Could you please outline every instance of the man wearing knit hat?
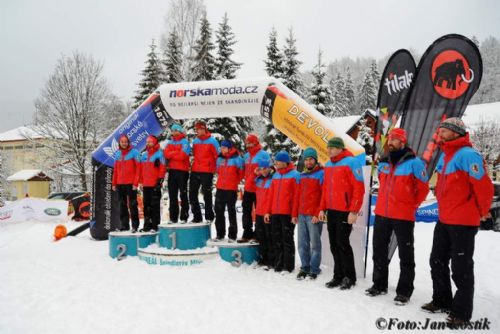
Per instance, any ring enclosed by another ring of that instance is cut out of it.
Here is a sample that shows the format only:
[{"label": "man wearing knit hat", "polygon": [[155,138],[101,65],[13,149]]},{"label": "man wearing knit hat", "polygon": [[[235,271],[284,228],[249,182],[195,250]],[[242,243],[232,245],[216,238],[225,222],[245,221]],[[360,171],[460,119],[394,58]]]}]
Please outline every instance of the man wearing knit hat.
[{"label": "man wearing knit hat", "polygon": [[179,124],[174,124],[170,127],[171,133],[171,138],[168,142],[164,150],[164,156],[167,161],[168,173],[169,210],[170,223],[177,223],[179,218],[179,194],[181,203],[180,218],[181,223],[186,223],[188,218],[189,205],[187,191],[187,187],[189,176],[190,163],[189,159],[191,152],[191,148],[188,140],[186,137],[184,128]]},{"label": "man wearing knit hat", "polygon": [[219,241],[223,240],[226,234],[225,212],[227,207],[229,222],[228,238],[230,242],[236,242],[237,232],[236,205],[238,186],[244,175],[244,162],[239,153],[230,140],[223,140],[221,143],[221,152],[217,162],[217,176],[215,203],[215,212],[216,216],[215,223],[217,235],[215,241]]},{"label": "man wearing knit hat", "polygon": [[296,200],[295,198],[298,194],[298,189],[300,174],[295,168],[290,158],[289,154],[285,151],[280,151],[275,156],[275,165],[276,171],[273,176],[269,192],[269,201],[264,219],[266,223],[271,223],[274,247],[274,267],[276,272],[289,273],[293,272],[295,265],[295,254],[294,231],[295,226],[292,222],[293,205]]},{"label": "man wearing knit hat", "polygon": [[[475,238],[480,222],[488,217],[493,197],[493,186],[487,172],[484,160],[480,153],[473,148],[464,124],[460,119],[454,117],[445,120],[439,125],[438,134],[440,141],[440,147],[443,152],[439,159],[436,169],[438,177],[435,190],[438,206],[439,218],[434,230],[433,244],[430,258],[431,274],[433,282],[433,292],[432,301],[422,306],[423,310],[434,313],[439,312],[449,312],[447,319],[448,325],[452,327],[463,325],[471,319],[473,308],[474,286],[474,263],[473,259]],[[449,263],[451,259],[452,280],[457,288],[454,297],[452,293]]]},{"label": "man wearing knit hat", "polygon": [[206,123],[198,120],[195,124],[195,128],[197,136],[193,141],[192,153],[193,155],[193,161],[189,183],[189,200],[193,216],[192,223],[198,223],[202,222],[202,216],[200,204],[198,198],[200,186],[203,194],[205,207],[205,218],[207,222],[212,223],[214,219],[213,203],[212,198],[213,177],[216,170],[216,163],[220,150],[219,144],[207,129]]},{"label": "man wearing knit hat", "polygon": [[322,166],[318,162],[318,157],[317,152],[313,147],[308,147],[303,151],[304,169],[300,176],[300,181],[298,191],[298,195],[294,204],[292,219],[298,226],[298,249],[301,262],[301,266],[300,271],[297,276],[298,281],[307,278],[314,280],[320,274],[321,254],[321,235],[323,224],[324,223],[318,220],[324,173]]},{"label": "man wearing knit hat", "polygon": [[272,238],[272,230],[270,222],[265,222],[264,217],[270,200],[269,196],[269,192],[272,180],[274,170],[270,159],[261,159],[257,161],[258,166],[256,170],[257,177],[255,178],[256,192],[256,201],[255,212],[256,216],[255,221],[255,236],[259,244],[259,256],[258,265],[263,266],[266,271],[274,267],[274,254]]},{"label": "man wearing knit hat", "polygon": [[249,134],[245,141],[247,152],[243,158],[245,162],[245,182],[242,206],[243,211],[242,216],[243,234],[239,242],[247,242],[254,238],[252,212],[256,202],[256,198],[255,171],[258,165],[258,160],[269,160],[270,158],[269,154],[262,149],[258,137],[254,134]]},{"label": "man wearing knit hat", "polygon": [[389,132],[388,139],[389,156],[381,159],[378,164],[379,191],[375,211],[375,221],[373,239],[373,286],[365,291],[370,297],[387,294],[388,282],[388,251],[392,232],[396,236],[398,245],[400,261],[400,274],[396,291],[397,295],[394,300],[397,305],[404,305],[408,303],[414,288],[413,283],[415,275],[414,244],[414,230],[416,209],[426,197],[429,190],[427,175],[424,162],[416,156],[414,152],[407,146],[407,138],[406,131],[401,128],[394,128]]},{"label": "man wearing knit hat", "polygon": [[324,285],[329,288],[339,287],[343,290],[351,289],[355,285],[356,276],[353,253],[349,238],[352,230],[352,226],[356,221],[363,202],[364,190],[364,184],[361,164],[358,159],[353,157],[352,153],[345,148],[342,138],[334,137],[328,141],[327,148],[330,159],[324,167],[324,177],[320,207],[319,220],[327,222],[330,246],[334,259],[334,277]]}]

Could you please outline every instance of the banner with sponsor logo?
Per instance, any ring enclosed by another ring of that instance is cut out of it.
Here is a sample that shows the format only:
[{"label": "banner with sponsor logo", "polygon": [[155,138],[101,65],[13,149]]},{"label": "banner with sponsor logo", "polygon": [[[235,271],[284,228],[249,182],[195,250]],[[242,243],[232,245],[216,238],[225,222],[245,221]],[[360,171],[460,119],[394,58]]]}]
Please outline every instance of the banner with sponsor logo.
[{"label": "banner with sponsor logo", "polygon": [[376,158],[388,155],[387,140],[387,135],[390,130],[395,127],[400,117],[402,116],[407,97],[416,73],[416,67],[415,62],[411,54],[406,49],[400,49],[390,57],[382,74],[378,95],[377,106],[378,119],[377,124],[377,130],[375,135],[376,151]]},{"label": "banner with sponsor logo", "polygon": [[35,221],[52,222],[50,221],[59,222],[68,220],[68,202],[63,200],[51,200],[35,198],[25,198],[12,202],[11,202],[0,208],[0,223],[15,222]]},{"label": "banner with sponsor logo", "polygon": [[274,126],[303,148],[311,146],[318,150],[322,162],[327,161],[326,146],[328,139],[335,136],[342,137],[348,149],[364,163],[365,150],[352,138],[338,129],[333,122],[322,115],[301,98],[286,87],[277,79],[269,77],[263,78],[173,83],[163,85],[154,93],[111,134],[93,153],[93,186],[91,232],[92,237],[99,240],[107,239],[108,233],[120,227],[118,199],[117,194],[112,192],[113,158],[117,150],[120,135],[125,134],[129,137],[134,147],[140,150],[144,148],[146,139],[149,134],[158,135],[175,119],[204,118],[219,118],[233,116],[262,116],[268,118]]},{"label": "banner with sponsor logo", "polygon": [[437,131],[438,125],[445,119],[451,117],[462,117],[468,103],[479,87],[482,76],[482,60],[478,49],[474,42],[463,36],[455,34],[451,34],[442,37],[437,40],[429,47],[420,60],[414,84],[407,101],[401,125],[408,132],[408,144],[427,164],[427,171],[430,176],[436,165],[439,152]]}]

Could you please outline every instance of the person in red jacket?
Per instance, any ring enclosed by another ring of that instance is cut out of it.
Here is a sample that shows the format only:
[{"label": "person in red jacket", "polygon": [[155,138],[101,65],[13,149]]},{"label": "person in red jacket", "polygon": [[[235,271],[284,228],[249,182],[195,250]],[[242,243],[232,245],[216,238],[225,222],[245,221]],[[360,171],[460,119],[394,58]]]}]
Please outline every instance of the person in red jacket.
[{"label": "person in red jacket", "polygon": [[256,170],[258,163],[260,159],[270,160],[270,157],[268,153],[261,148],[258,137],[254,134],[249,134],[245,141],[247,152],[244,156],[245,166],[245,184],[242,205],[243,212],[242,216],[243,234],[239,242],[247,242],[254,238],[252,213],[256,200],[255,170]]},{"label": "person in red jacket", "polygon": [[181,203],[180,218],[181,223],[187,223],[189,212],[189,205],[187,191],[187,187],[189,176],[191,147],[189,142],[186,137],[184,128],[178,124],[171,125],[171,138],[168,142],[164,150],[164,156],[167,161],[168,173],[168,179],[167,184],[169,195],[169,223],[177,223],[179,218],[179,194]]},{"label": "person in red jacket", "polygon": [[255,212],[256,216],[255,221],[255,235],[259,245],[259,256],[258,265],[264,267],[265,271],[274,267],[274,257],[271,225],[269,221],[265,223],[264,218],[270,200],[269,196],[271,183],[274,171],[272,164],[270,159],[259,159],[257,165],[255,182],[256,190],[256,201]]},{"label": "person in red jacket", "polygon": [[[423,310],[431,312],[450,312],[447,321],[451,327],[463,325],[471,319],[473,308],[474,286],[474,263],[473,259],[476,234],[481,221],[488,218],[493,196],[493,185],[488,175],[484,161],[480,153],[473,148],[463,121],[454,117],[445,120],[440,124],[438,132],[440,140],[440,147],[443,152],[439,159],[436,170],[438,176],[435,192],[438,204],[439,218],[434,230],[433,243],[430,259],[431,275],[433,282],[433,292],[432,301],[422,306]],[[457,289],[453,297],[450,279],[450,259],[453,280]]]},{"label": "person in red jacket", "polygon": [[238,151],[234,146],[232,142],[228,140],[221,141],[221,154],[217,161],[217,172],[218,176],[216,185],[215,210],[216,217],[215,222],[217,236],[214,241],[223,241],[226,233],[225,214],[227,206],[228,215],[230,224],[228,234],[229,242],[236,242],[237,232],[236,205],[238,186],[244,175],[244,162]]},{"label": "person in red jacket", "polygon": [[415,276],[414,243],[414,231],[416,210],[425,199],[429,191],[427,174],[424,162],[415,156],[414,152],[406,146],[407,140],[406,130],[399,128],[395,128],[389,132],[388,139],[389,156],[380,160],[378,167],[378,175],[380,184],[375,212],[375,221],[373,239],[373,286],[365,291],[368,296],[376,296],[386,294],[388,285],[388,268],[389,264],[388,255],[391,234],[394,233],[397,239],[400,261],[400,274],[396,291],[397,295],[394,300],[397,305],[403,305],[408,303],[414,289],[413,283]]},{"label": "person in red jacket", "polygon": [[121,226],[120,230],[124,231],[130,228],[129,220],[132,219],[132,229],[137,230],[139,226],[139,218],[137,196],[137,186],[139,159],[139,152],[131,146],[129,138],[125,135],[122,135],[119,139],[119,150],[114,154],[114,161],[115,159],[112,181],[112,190],[118,192],[119,199],[120,217]]},{"label": "person in red jacket", "polygon": [[323,188],[320,206],[319,220],[327,222],[330,246],[334,261],[334,277],[324,285],[328,288],[339,287],[344,290],[353,288],[356,281],[356,274],[353,253],[349,238],[352,230],[352,226],[356,221],[363,202],[364,190],[364,184],[361,164],[358,159],[353,157],[352,153],[345,148],[342,138],[334,137],[328,141],[327,148],[330,159],[325,166]]},{"label": "person in red jacket", "polygon": [[298,195],[294,204],[292,219],[294,224],[298,224],[298,250],[302,265],[296,279],[301,280],[308,278],[314,280],[320,274],[321,254],[322,249],[321,244],[321,237],[323,222],[318,220],[324,173],[322,166],[318,162],[318,157],[317,152],[313,147],[308,147],[303,151],[304,165],[304,170],[301,174]]},{"label": "person in red jacket", "polygon": [[192,223],[198,223],[202,222],[202,214],[198,197],[200,186],[203,194],[205,207],[205,218],[207,222],[212,223],[214,219],[214,214],[212,202],[212,197],[213,177],[216,170],[216,162],[220,151],[219,144],[215,138],[210,133],[207,129],[206,123],[202,121],[195,122],[195,128],[197,135],[193,142],[192,153],[194,158],[193,161],[189,183],[189,199],[193,216]]},{"label": "person in red jacket", "polygon": [[160,220],[161,190],[166,170],[165,161],[164,157],[159,145],[158,140],[155,136],[149,135],[146,141],[146,151],[141,155],[140,162],[138,183],[142,186],[143,196],[144,218],[144,224],[143,231],[157,231]]},{"label": "person in red jacket", "polygon": [[274,267],[276,272],[291,273],[295,267],[295,253],[294,232],[295,226],[292,222],[293,205],[296,201],[295,196],[298,196],[298,189],[300,174],[295,168],[288,153],[284,151],[279,151],[275,157],[275,165],[276,171],[273,176],[271,186],[269,192],[269,200],[264,219],[266,223],[271,222],[272,233],[275,253],[275,263]]}]

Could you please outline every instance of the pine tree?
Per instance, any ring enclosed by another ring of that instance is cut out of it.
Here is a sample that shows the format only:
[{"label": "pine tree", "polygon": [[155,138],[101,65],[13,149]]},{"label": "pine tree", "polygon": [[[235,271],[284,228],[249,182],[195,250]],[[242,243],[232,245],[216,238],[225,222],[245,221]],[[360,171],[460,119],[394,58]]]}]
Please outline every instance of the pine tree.
[{"label": "pine tree", "polygon": [[269,36],[269,43],[267,47],[267,58],[264,62],[265,64],[265,68],[267,75],[277,78],[282,78],[284,69],[283,66],[284,59],[283,55],[279,49],[277,43],[277,33],[275,28],[273,27]]},{"label": "pine tree", "polygon": [[334,88],[333,99],[333,111],[330,117],[343,117],[349,115],[350,111],[348,107],[348,102],[346,94],[346,87],[344,79],[340,72],[335,79],[332,84]]},{"label": "pine tree", "polygon": [[228,23],[227,13],[226,12],[220,24],[219,23],[219,28],[216,32],[216,42],[218,49],[216,61],[215,66],[215,71],[217,79],[234,79],[236,76],[236,71],[241,67],[241,63],[236,62],[231,58],[234,52],[232,48],[234,44],[236,44],[235,36],[231,28]]},{"label": "pine tree", "polygon": [[162,60],[162,64],[164,68],[164,73],[163,82],[168,83],[174,83],[183,81],[182,72],[182,60],[183,56],[182,49],[182,45],[177,33],[174,29],[169,35],[164,53],[164,57]]},{"label": "pine tree", "polygon": [[480,43],[478,39],[474,34],[471,39],[474,44],[479,48],[480,47]]},{"label": "pine tree", "polygon": [[194,47],[195,52],[194,63],[192,69],[192,73],[193,81],[213,80],[215,77],[215,59],[211,52],[215,49],[215,47],[212,41],[212,31],[210,27],[210,24],[205,14],[201,20],[200,25],[200,36]]},{"label": "pine tree", "polygon": [[333,113],[333,99],[332,92],[330,88],[329,84],[325,83],[326,79],[326,65],[322,61],[322,52],[323,51],[319,50],[318,55],[318,62],[314,67],[312,73],[314,81],[309,90],[308,102],[315,107],[315,109],[324,115],[329,116]]},{"label": "pine tree", "polygon": [[150,51],[147,55],[146,65],[145,69],[141,72],[142,78],[138,85],[139,89],[136,91],[136,95],[134,98],[133,109],[137,108],[152,92],[160,86],[160,81],[162,74],[160,63],[158,56],[156,52],[156,46],[154,38],[150,46]]},{"label": "pine tree", "polygon": [[360,112],[363,113],[366,109],[370,109],[374,110],[376,107],[377,92],[373,82],[373,78],[370,71],[367,71],[362,85],[360,91],[359,95],[360,107]]},{"label": "pine tree", "polygon": [[346,68],[345,90],[345,99],[346,97],[347,106],[349,114],[356,114],[355,101],[355,94],[354,87],[351,75],[350,67]]},{"label": "pine tree", "polygon": [[[297,59],[298,53],[296,45],[296,40],[293,34],[292,28],[290,28],[288,36],[285,41],[285,46],[282,51],[284,55],[282,65],[280,65],[281,56],[276,41],[277,32],[273,29],[269,37],[269,44],[267,48],[267,53],[268,57],[265,62],[266,66],[266,72],[270,75],[281,78],[286,86],[299,95],[303,96],[303,85],[302,78],[298,69],[302,63]],[[283,150],[288,152],[295,161],[300,155],[300,147],[293,142],[270,123],[267,127],[267,134],[264,140],[266,143],[266,148],[273,153]]]},{"label": "pine tree", "polygon": [[[217,56],[215,62],[215,75],[217,79],[234,79],[236,76],[236,72],[242,65],[232,59],[234,52],[233,47],[236,43],[235,35],[228,23],[227,12],[223,18],[216,33]],[[232,141],[238,149],[242,150],[244,140],[246,136],[252,129],[250,117],[226,117],[210,120],[208,123],[212,128],[215,133],[220,135],[218,139],[228,139]]]},{"label": "pine tree", "polygon": [[366,154],[366,161],[367,163],[371,163],[372,158],[371,153],[373,149],[374,141],[372,130],[368,125],[367,123],[367,119],[364,117],[362,117],[359,124],[358,129],[357,143],[364,147]]},{"label": "pine tree", "polygon": [[374,59],[371,63],[370,68],[370,75],[374,85],[374,86],[377,91],[380,85],[380,74],[378,70],[376,61]]},{"label": "pine tree", "polygon": [[284,52],[283,77],[283,81],[286,86],[300,96],[302,96],[303,88],[303,83],[299,68],[302,62],[297,59],[298,53],[296,46],[296,40],[293,33],[293,29],[291,27],[289,30],[289,35],[286,39],[283,54]]}]

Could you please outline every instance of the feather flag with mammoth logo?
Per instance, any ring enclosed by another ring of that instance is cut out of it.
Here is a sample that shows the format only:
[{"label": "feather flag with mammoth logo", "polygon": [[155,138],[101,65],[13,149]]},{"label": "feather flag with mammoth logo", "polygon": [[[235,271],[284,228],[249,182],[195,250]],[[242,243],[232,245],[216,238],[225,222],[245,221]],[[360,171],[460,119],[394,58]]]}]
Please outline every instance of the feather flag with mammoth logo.
[{"label": "feather flag with mammoth logo", "polygon": [[482,75],[482,60],[477,46],[470,40],[462,35],[451,34],[442,37],[435,41],[427,50],[422,57],[418,66],[416,78],[407,101],[401,125],[408,132],[408,145],[427,163],[427,171],[430,175],[435,167],[437,161],[439,148],[438,143],[437,130],[440,123],[446,118],[462,116],[470,100],[479,87]]}]

